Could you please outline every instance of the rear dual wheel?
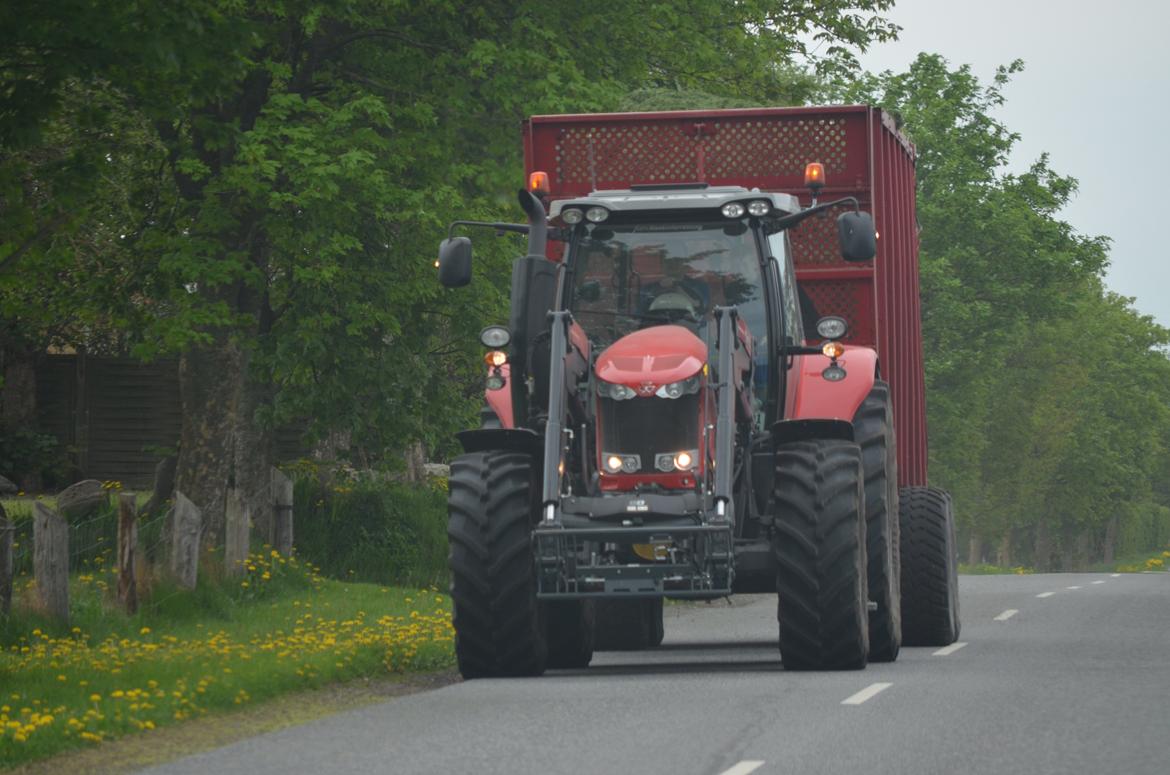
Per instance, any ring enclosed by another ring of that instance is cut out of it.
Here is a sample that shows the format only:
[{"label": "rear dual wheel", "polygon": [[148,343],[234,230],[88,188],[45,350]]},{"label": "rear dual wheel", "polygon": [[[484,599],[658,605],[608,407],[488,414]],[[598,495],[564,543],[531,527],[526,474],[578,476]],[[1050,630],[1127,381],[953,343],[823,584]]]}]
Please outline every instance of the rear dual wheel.
[{"label": "rear dual wheel", "polygon": [[902,570],[901,597],[904,643],[909,646],[945,646],[957,641],[960,631],[959,604],[957,573],[958,562],[953,509],[950,495],[942,490],[926,487],[905,487],[900,493],[901,550]]}]

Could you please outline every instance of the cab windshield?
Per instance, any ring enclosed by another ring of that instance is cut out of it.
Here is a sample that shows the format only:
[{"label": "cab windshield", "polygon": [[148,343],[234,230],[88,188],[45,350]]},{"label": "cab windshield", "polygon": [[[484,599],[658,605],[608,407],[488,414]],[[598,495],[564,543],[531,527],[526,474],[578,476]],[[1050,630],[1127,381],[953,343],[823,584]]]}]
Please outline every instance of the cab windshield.
[{"label": "cab windshield", "polygon": [[736,305],[756,340],[763,343],[767,334],[766,311],[759,259],[752,234],[744,223],[723,221],[704,223],[650,223],[595,226],[574,244],[572,292],[568,307],[596,346],[605,347],[634,330],[670,323],[684,325],[709,342],[713,335],[714,307]]}]

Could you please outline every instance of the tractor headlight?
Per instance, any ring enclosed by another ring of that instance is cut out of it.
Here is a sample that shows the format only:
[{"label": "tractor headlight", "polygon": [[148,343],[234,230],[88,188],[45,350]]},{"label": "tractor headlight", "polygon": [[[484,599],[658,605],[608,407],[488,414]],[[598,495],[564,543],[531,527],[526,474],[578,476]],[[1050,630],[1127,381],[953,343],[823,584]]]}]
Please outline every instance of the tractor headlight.
[{"label": "tractor headlight", "polygon": [[685,395],[697,392],[700,382],[700,375],[696,374],[690,378],[661,386],[655,393],[656,397],[675,399]]},{"label": "tractor headlight", "polygon": [[739,218],[743,216],[745,211],[745,208],[743,204],[738,202],[731,202],[722,206],[721,211],[724,216],[728,218]]},{"label": "tractor headlight", "polygon": [[601,397],[608,398],[618,401],[628,400],[635,397],[636,393],[633,389],[623,385],[599,381],[598,384],[598,392]]},{"label": "tractor headlight", "polygon": [[764,200],[753,200],[747,204],[747,211],[751,216],[760,217],[767,215],[771,209],[770,203]]},{"label": "tractor headlight", "polygon": [[485,347],[496,350],[506,347],[510,341],[510,334],[508,330],[502,326],[495,325],[484,328],[480,335],[480,341]]},{"label": "tractor headlight", "polygon": [[655,467],[660,471],[664,473],[669,473],[675,471],[687,471],[693,469],[698,454],[698,450],[685,450],[677,453],[664,453],[656,455],[655,462]]},{"label": "tractor headlight", "polygon": [[580,223],[584,217],[584,213],[582,210],[575,208],[566,208],[561,213],[561,218],[566,224],[573,225]]},{"label": "tractor headlight", "polygon": [[594,223],[599,223],[604,221],[609,217],[609,212],[605,207],[595,206],[589,208],[585,213],[586,219]]},{"label": "tractor headlight", "polygon": [[616,453],[604,452],[602,457],[605,469],[608,473],[617,473],[622,472],[631,474],[639,471],[641,467],[641,460],[639,455],[625,455]]}]

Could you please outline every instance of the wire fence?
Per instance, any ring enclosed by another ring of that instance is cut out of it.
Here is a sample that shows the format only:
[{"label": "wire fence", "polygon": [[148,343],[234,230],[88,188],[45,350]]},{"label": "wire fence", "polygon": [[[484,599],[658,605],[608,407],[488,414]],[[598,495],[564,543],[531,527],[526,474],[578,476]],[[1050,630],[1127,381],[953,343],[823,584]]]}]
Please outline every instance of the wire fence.
[{"label": "wire fence", "polygon": [[[66,519],[68,526],[68,541],[69,575],[83,585],[91,585],[104,592],[116,588],[119,515],[117,497],[120,487],[108,485],[106,500],[80,515]],[[52,498],[41,498],[5,501],[4,508],[12,535],[12,590],[16,598],[34,588],[34,518],[38,501],[54,511],[56,504]],[[137,514],[138,548],[144,568],[151,569],[162,566],[166,561],[168,513],[170,502],[151,513]],[[136,508],[142,508],[146,498],[140,495],[136,500]]]}]

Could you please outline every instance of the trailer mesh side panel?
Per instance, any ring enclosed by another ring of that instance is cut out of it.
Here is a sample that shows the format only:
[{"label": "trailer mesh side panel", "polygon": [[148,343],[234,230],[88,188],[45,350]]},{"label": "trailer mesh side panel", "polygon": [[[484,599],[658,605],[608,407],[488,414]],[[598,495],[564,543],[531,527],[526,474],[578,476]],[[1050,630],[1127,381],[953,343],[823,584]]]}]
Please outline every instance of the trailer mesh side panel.
[{"label": "trailer mesh side panel", "polygon": [[876,347],[884,379],[890,382],[894,400],[901,486],[926,484],[926,429],[920,324],[913,150],[882,111],[862,106],[820,108],[788,108],[535,117],[525,124],[525,158],[527,170],[547,170],[554,198],[584,195],[595,189],[628,188],[631,184],[702,181],[715,185],[737,185],[790,193],[809,205],[809,194],[802,181],[806,162],[824,163],[828,185],[820,194],[821,201],[854,195],[874,216],[879,235],[877,261],[849,265],[838,257],[835,212],[806,221],[789,234],[799,281],[822,315],[842,315],[851,325],[847,343]]}]

